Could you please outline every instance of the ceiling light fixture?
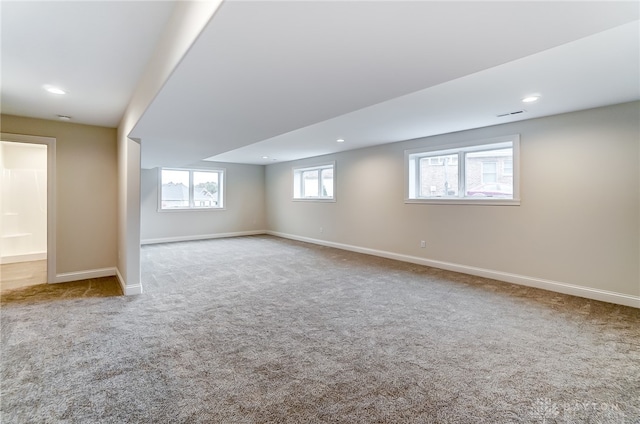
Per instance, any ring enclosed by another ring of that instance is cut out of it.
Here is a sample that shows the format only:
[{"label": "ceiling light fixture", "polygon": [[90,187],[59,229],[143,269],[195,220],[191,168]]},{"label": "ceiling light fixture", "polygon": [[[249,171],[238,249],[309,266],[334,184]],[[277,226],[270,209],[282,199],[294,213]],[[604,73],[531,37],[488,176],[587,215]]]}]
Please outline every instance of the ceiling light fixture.
[{"label": "ceiling light fixture", "polygon": [[70,121],[71,119],[71,117],[67,115],[57,115],[60,120],[66,121]]},{"label": "ceiling light fixture", "polygon": [[267,159],[270,157],[266,156],[262,156],[262,159]]},{"label": "ceiling light fixture", "polygon": [[538,95],[530,95],[532,96],[528,96],[522,99],[522,102],[527,103],[537,102],[536,101],[541,97]]},{"label": "ceiling light fixture", "polygon": [[66,94],[66,91],[62,90],[61,88],[49,85],[47,85],[43,87],[47,92],[58,95],[62,95]]},{"label": "ceiling light fixture", "polygon": [[339,138],[341,139],[337,139],[336,142],[341,143],[342,143],[346,140]]}]

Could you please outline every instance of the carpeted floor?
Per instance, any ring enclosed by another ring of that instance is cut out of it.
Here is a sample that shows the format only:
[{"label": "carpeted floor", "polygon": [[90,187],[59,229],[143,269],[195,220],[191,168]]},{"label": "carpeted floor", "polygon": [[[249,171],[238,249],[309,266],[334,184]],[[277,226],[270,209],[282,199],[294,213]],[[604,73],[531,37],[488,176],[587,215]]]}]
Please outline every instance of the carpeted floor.
[{"label": "carpeted floor", "polygon": [[266,236],[238,238],[143,246],[142,255],[143,296],[123,297],[114,279],[28,288],[1,294],[1,422],[7,423],[510,423],[640,423],[640,310],[567,296],[455,273]]}]

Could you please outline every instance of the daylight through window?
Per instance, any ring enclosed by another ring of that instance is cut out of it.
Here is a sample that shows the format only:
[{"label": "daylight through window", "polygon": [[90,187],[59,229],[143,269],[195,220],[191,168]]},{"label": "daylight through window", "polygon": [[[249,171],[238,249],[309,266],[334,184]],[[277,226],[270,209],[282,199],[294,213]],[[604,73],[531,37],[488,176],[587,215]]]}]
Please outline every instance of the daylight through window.
[{"label": "daylight through window", "polygon": [[223,208],[224,190],[224,170],[203,170],[165,169],[160,170],[160,185],[159,210],[210,209],[218,209]]},{"label": "daylight through window", "polygon": [[312,167],[298,168],[294,168],[293,173],[293,195],[294,199],[303,200],[315,200],[334,201],[335,180],[334,176],[335,170],[335,163],[321,165]]},{"label": "daylight through window", "polygon": [[407,201],[411,203],[465,203],[516,204],[519,200],[517,163],[519,155],[519,135],[459,145],[451,148],[417,149],[405,152],[407,173]]}]

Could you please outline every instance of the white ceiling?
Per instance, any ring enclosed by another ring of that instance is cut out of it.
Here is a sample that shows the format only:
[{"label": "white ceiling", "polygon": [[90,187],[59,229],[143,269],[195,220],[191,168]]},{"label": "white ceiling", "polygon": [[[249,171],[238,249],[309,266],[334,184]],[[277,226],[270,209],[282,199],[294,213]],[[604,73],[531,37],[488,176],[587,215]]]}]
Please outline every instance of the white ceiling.
[{"label": "white ceiling", "polygon": [[[305,157],[639,99],[639,2],[570,2],[296,1],[226,1],[183,59],[130,134],[142,140],[142,167],[186,165],[208,157],[220,161],[262,164]],[[73,122],[116,126],[174,4],[167,2],[73,2],[15,3],[2,1],[2,113],[54,119],[57,114],[73,115]],[[59,83],[70,92],[62,99],[41,90],[41,85]],[[520,98],[537,91],[543,96],[537,104],[522,105]],[[525,108],[526,113],[499,119],[495,115]]]},{"label": "white ceiling", "polygon": [[[262,164],[292,160],[359,148],[511,122],[595,107],[637,100],[640,96],[639,22],[635,21],[616,28],[520,59],[374,105],[211,157],[212,161]],[[530,94],[542,94],[541,98],[537,103],[524,104],[520,100]],[[518,115],[497,116],[514,111],[524,111]],[[346,141],[341,144],[335,143],[338,137]]]},{"label": "white ceiling", "polygon": [[[0,4],[1,26],[1,108],[3,114],[49,119],[57,119],[58,114],[73,117],[71,122],[111,127],[117,126],[150,57],[157,40],[166,24],[174,6],[174,2],[106,1],[11,1],[2,0]],[[57,86],[67,91],[66,95],[51,94],[43,90],[44,85]]]},{"label": "white ceiling", "polygon": [[[295,159],[341,150],[470,128],[561,111],[573,110],[638,98],[638,53],[637,26],[605,40],[624,43],[602,46],[598,40],[556,53],[541,54],[529,68],[512,62],[596,34],[638,19],[638,3],[552,2],[398,2],[323,1],[297,2],[225,2],[132,132],[142,140],[142,167],[185,164],[213,156],[212,160],[257,163]],[[544,99],[524,116],[499,120],[494,115],[521,108],[520,99],[533,91],[540,91]],[[334,142],[339,137],[348,140],[342,144]]]}]

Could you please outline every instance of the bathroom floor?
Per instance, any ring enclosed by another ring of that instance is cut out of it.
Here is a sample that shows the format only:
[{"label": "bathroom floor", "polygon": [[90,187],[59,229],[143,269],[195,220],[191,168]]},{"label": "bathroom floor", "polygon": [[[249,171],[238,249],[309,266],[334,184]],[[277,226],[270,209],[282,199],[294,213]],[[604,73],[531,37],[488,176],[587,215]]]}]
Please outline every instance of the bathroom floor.
[{"label": "bathroom floor", "polygon": [[47,260],[37,260],[39,261],[21,262],[0,265],[0,291],[3,292],[7,290],[46,283],[47,275]]}]

